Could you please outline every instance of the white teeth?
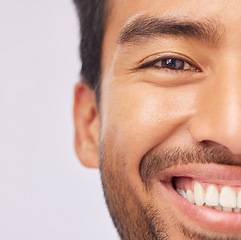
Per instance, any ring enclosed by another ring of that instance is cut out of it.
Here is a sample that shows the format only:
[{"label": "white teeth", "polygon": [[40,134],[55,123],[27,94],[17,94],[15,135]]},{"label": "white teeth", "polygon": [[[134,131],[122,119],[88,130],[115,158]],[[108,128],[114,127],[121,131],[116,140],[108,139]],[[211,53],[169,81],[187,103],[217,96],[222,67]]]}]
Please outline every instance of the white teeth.
[{"label": "white teeth", "polygon": [[214,207],[215,209],[221,211],[222,209],[222,207],[219,203],[218,205]]},{"label": "white teeth", "polygon": [[241,189],[239,192],[236,197],[236,194],[233,188],[228,186],[223,186],[221,189],[220,194],[217,187],[217,186],[213,184],[209,184],[207,188],[205,193],[201,183],[195,181],[194,186],[194,191],[193,191],[189,189],[185,192],[185,190],[176,188],[176,190],[182,197],[188,201],[193,204],[196,204],[197,206],[201,206],[205,205],[207,207],[222,211],[222,210],[228,212],[240,213],[241,211]]},{"label": "white teeth", "polygon": [[188,189],[186,193],[187,197],[187,199],[189,202],[194,204],[194,202],[195,204],[194,195],[192,191]]},{"label": "white teeth", "polygon": [[179,194],[180,195],[185,199],[187,199],[186,192],[184,190],[180,189],[177,188],[176,190]]},{"label": "white teeth", "polygon": [[195,181],[194,188],[194,196],[195,202],[197,206],[202,206],[204,204],[205,200],[205,194],[203,189],[200,183],[196,182]]},{"label": "white teeth", "polygon": [[215,207],[205,204],[205,206],[210,208],[214,208]]},{"label": "white teeth", "polygon": [[218,190],[215,185],[211,184],[207,187],[207,188],[205,196],[205,203],[210,206],[217,206],[219,203],[219,195]]},{"label": "white teeth", "polygon": [[239,191],[237,198],[237,207],[240,208],[241,208],[241,191]]},{"label": "white teeth", "polygon": [[236,194],[232,188],[228,186],[223,186],[225,187],[222,187],[220,194],[220,203],[222,207],[223,205],[223,208],[232,208],[236,207]]},{"label": "white teeth", "polygon": [[234,208],[234,212],[236,213],[240,213],[241,209],[239,207],[235,207],[237,208]]},{"label": "white teeth", "polygon": [[228,207],[223,207],[223,211],[230,212],[232,212],[232,208]]}]

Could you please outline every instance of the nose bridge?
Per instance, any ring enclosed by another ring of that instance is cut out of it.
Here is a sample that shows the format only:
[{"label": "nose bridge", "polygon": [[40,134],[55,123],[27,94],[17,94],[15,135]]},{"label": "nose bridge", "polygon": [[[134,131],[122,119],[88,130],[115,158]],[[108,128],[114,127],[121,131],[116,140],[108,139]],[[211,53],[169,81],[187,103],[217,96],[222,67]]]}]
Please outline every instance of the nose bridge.
[{"label": "nose bridge", "polygon": [[190,131],[193,138],[196,142],[211,141],[220,144],[226,147],[235,154],[241,154],[241,62],[235,61],[233,57],[219,67],[220,68],[212,79],[208,79],[206,87],[202,90],[200,100],[197,106],[197,111],[190,123]]},{"label": "nose bridge", "polygon": [[222,71],[215,81],[213,86],[213,90],[211,95],[207,97],[208,102],[207,102],[210,107],[212,111],[212,115],[209,114],[211,118],[210,119],[214,128],[218,128],[220,135],[223,131],[224,136],[234,136],[241,127],[241,87],[240,82],[241,84],[241,78],[240,71],[236,69],[230,69],[226,71]]}]

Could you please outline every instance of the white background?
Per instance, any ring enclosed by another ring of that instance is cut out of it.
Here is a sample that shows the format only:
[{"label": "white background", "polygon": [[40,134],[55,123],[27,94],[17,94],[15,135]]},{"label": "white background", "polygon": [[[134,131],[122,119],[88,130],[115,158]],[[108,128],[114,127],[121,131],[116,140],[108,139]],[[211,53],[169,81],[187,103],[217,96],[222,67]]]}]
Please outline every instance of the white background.
[{"label": "white background", "polygon": [[80,63],[78,55],[79,34],[77,18],[71,0],[0,0],[0,239],[9,240],[73,240],[77,239],[86,240],[107,240],[118,239],[106,208],[101,187],[99,171],[83,168],[75,155],[73,144],[73,130],[72,107],[74,86],[79,77]]}]

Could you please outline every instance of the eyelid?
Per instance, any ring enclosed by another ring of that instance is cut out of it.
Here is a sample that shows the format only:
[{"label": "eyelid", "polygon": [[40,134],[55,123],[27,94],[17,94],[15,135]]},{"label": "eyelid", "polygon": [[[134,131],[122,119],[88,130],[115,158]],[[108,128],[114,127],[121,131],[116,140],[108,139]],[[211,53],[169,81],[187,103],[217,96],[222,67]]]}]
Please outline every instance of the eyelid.
[{"label": "eyelid", "polygon": [[[159,62],[166,59],[176,59],[181,60],[196,68],[199,72],[201,72],[201,68],[192,60],[184,55],[176,53],[170,52],[166,52],[159,54],[150,56],[146,58],[139,63],[138,70],[148,68],[152,68],[150,67],[157,68],[161,68],[159,67],[155,67],[154,65]],[[181,70],[171,70],[174,71],[183,71]]]}]

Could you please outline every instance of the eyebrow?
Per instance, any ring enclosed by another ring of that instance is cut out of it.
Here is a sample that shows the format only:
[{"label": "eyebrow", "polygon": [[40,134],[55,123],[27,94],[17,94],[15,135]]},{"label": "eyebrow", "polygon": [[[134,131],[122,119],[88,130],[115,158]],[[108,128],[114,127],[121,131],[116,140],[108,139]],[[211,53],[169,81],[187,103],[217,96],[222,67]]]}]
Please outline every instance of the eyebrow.
[{"label": "eyebrow", "polygon": [[153,17],[143,16],[139,16],[130,22],[125,25],[120,34],[118,42],[121,45],[126,43],[130,43],[136,45],[140,44],[144,41],[148,39],[152,39],[157,37],[161,37],[165,35],[174,36],[179,36],[187,38],[193,38],[207,42],[214,45],[218,44],[221,38],[222,32],[222,28],[221,24],[214,19],[205,19],[201,21],[184,19],[185,20],[181,20],[180,17],[159,17],[151,16]]}]

